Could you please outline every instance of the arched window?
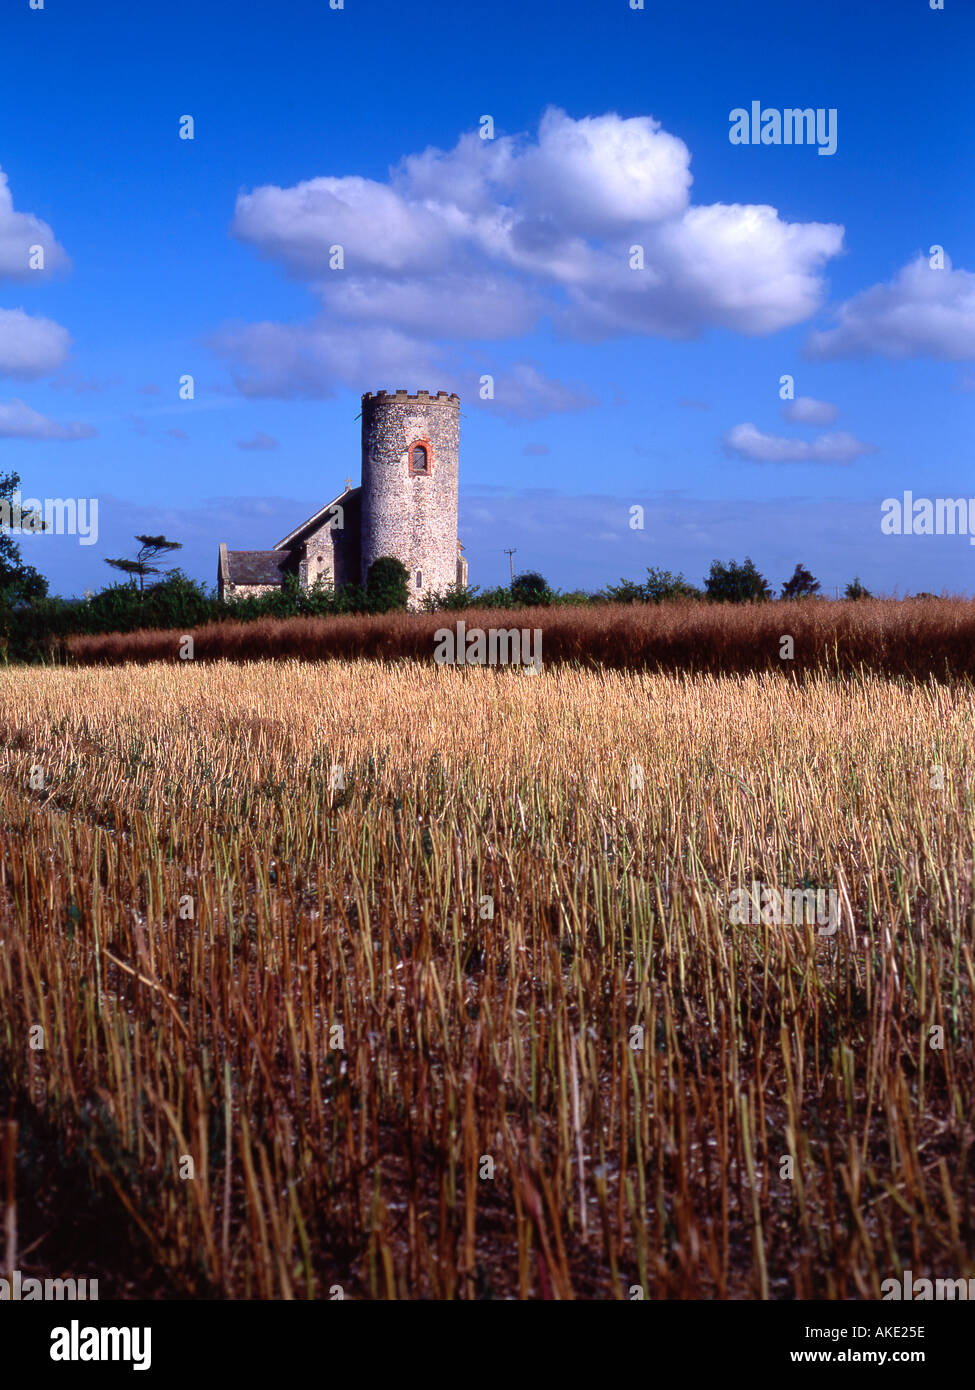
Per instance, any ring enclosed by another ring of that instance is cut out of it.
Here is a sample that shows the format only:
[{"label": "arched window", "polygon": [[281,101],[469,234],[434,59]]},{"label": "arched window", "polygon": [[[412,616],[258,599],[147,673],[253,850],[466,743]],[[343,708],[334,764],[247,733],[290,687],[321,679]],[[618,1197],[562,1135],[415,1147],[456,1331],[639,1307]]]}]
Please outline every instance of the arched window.
[{"label": "arched window", "polygon": [[418,570],[416,574],[416,588],[419,589],[422,587],[422,572]]},{"label": "arched window", "polygon": [[410,474],[415,475],[428,475],[430,471],[429,446],[427,442],[413,444],[410,451]]}]

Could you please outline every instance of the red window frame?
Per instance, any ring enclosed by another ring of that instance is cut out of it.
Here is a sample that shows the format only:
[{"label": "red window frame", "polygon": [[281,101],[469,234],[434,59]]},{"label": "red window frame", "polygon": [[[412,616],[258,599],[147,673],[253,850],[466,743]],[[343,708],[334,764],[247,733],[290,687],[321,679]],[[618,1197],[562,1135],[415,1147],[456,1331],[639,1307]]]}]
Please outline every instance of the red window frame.
[{"label": "red window frame", "polygon": [[[428,438],[422,438],[414,441],[409,447],[408,470],[410,476],[430,476],[432,472],[432,448]],[[424,448],[426,455],[426,468],[418,469],[414,467],[414,458],[415,450],[420,447]]]}]

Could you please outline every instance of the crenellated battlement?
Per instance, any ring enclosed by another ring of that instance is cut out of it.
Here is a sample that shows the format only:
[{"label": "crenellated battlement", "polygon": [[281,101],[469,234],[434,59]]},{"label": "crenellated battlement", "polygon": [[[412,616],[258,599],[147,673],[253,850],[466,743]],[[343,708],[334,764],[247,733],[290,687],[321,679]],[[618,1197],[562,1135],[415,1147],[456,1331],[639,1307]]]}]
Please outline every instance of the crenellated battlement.
[{"label": "crenellated battlement", "polygon": [[370,401],[381,401],[385,403],[398,403],[415,402],[425,404],[446,404],[459,406],[459,398],[457,394],[444,391],[432,392],[424,390],[420,390],[413,394],[404,389],[398,389],[394,392],[383,390],[364,393],[361,398],[363,405]]}]

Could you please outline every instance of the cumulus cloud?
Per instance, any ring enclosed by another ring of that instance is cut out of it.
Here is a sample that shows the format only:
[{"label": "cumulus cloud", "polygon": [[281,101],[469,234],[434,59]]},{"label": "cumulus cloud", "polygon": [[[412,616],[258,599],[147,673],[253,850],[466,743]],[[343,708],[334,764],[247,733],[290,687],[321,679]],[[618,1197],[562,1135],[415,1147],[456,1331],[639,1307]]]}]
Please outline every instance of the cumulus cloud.
[{"label": "cumulus cloud", "polygon": [[831,403],[801,396],[783,404],[782,413],[786,420],[796,423],[821,426],[832,424],[838,413],[837,407]]},{"label": "cumulus cloud", "polygon": [[691,208],[679,219],[648,228],[644,240],[633,243],[642,253],[643,268],[633,269],[621,249],[612,259],[603,251],[598,269],[585,281],[569,287],[570,306],[564,318],[569,330],[581,336],[631,332],[686,339],[697,337],[709,327],[720,327],[751,336],[771,333],[807,318],[819,307],[823,294],[822,265],[842,248],[843,228],[828,223],[789,224],[782,221],[772,206],[719,205]]},{"label": "cumulus cloud", "polygon": [[[31,280],[49,275],[52,271],[70,265],[69,258],[56,239],[49,225],[31,214],[15,211],[6,173],[0,168],[0,277],[17,280]],[[43,248],[44,264],[42,269],[31,269],[31,246]]]},{"label": "cumulus cloud", "polygon": [[841,431],[821,435],[811,442],[771,435],[760,431],[752,422],[734,426],[725,436],[724,443],[728,452],[750,461],[762,463],[795,463],[848,464],[865,455],[876,451],[876,447],[857,439],[849,433]]},{"label": "cumulus cloud", "polygon": [[661,123],[648,116],[622,119],[614,113],[574,120],[558,108],[548,108],[540,121],[537,143],[526,146],[510,159],[507,183],[517,194],[525,215],[548,218],[579,233],[593,235],[636,229],[645,224],[680,215],[687,206],[691,182],[690,153],[683,141],[662,130]]},{"label": "cumulus cloud", "polygon": [[975,273],[953,269],[948,256],[942,269],[932,269],[927,258],[921,255],[901,269],[889,283],[876,285],[852,297],[836,309],[836,327],[811,334],[806,344],[806,356],[815,359],[832,359],[875,354],[898,359],[927,356],[943,360],[965,360],[975,357]]},{"label": "cumulus cloud", "polygon": [[[624,118],[614,113],[576,119],[550,107],[533,137],[463,135],[452,150],[429,149],[403,158],[383,182],[356,176],[320,176],[289,187],[263,186],[238,196],[231,232],[306,285],[319,301],[321,315],[305,325],[255,324],[224,330],[215,341],[219,351],[237,360],[237,385],[246,394],[331,394],[337,383],[399,381],[414,386],[464,377],[464,347],[482,340],[520,338],[552,320],[561,333],[583,340],[635,332],[687,339],[717,327],[749,334],[767,334],[810,317],[823,300],[823,264],[842,249],[843,227],[831,224],[785,222],[773,207],[738,204],[690,205],[690,151],[650,116]],[[579,408],[578,392],[534,380],[523,363],[520,386],[548,410]]]},{"label": "cumulus cloud", "polygon": [[333,246],[348,252],[351,268],[403,272],[434,270],[446,260],[450,239],[444,220],[436,210],[411,202],[386,185],[357,176],[315,178],[286,189],[268,185],[238,197],[233,226],[235,236],[255,246],[263,257],[280,261],[299,278],[331,273]]},{"label": "cumulus cloud", "polygon": [[53,441],[73,441],[94,437],[97,432],[92,426],[79,422],[57,422],[32,409],[24,401],[15,398],[5,403],[0,402],[0,438],[17,438]]},{"label": "cumulus cloud", "polygon": [[[53,270],[69,265],[68,258],[47,223],[28,213],[16,211],[6,174],[0,168],[0,279],[37,282],[49,276]],[[30,316],[23,308],[0,308],[0,375],[23,379],[36,378],[58,368],[64,361],[70,345],[69,335],[63,327],[47,318]],[[37,247],[43,251],[43,267],[37,267]]]},{"label": "cumulus cloud", "polygon": [[63,327],[49,319],[30,316],[22,309],[0,309],[0,374],[26,379],[37,377],[55,369],[65,360],[70,344],[69,335]]}]

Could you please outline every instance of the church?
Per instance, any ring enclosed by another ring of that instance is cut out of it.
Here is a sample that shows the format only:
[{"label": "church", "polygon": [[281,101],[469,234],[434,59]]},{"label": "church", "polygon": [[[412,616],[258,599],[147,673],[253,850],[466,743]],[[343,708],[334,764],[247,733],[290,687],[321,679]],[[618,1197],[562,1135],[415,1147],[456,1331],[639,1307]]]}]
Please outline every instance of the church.
[{"label": "church", "polygon": [[417,607],[426,595],[467,583],[467,562],[458,538],[459,400],[457,394],[382,390],[362,395],[361,482],[357,487],[346,477],[344,490],[268,550],[229,550],[225,542],[219,545],[218,592],[221,599],[259,594],[283,587],[287,575],[294,575],[302,588],[309,588],[321,579],[330,588],[352,583],[365,584],[372,561],[385,556],[399,557],[408,570],[410,607]]}]

